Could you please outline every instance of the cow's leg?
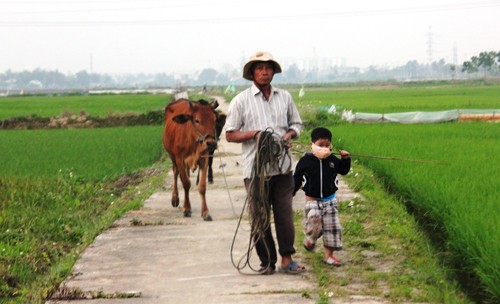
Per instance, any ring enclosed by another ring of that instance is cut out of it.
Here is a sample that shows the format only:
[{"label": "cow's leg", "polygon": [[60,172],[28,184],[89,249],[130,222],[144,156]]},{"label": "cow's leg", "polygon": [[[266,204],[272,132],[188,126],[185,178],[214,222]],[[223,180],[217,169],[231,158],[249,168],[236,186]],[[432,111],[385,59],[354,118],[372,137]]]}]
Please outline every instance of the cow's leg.
[{"label": "cow's leg", "polygon": [[173,188],[172,192],[171,203],[173,207],[178,207],[179,203],[178,186],[177,182],[179,173],[175,163],[173,165],[173,171],[174,177]]},{"label": "cow's leg", "polygon": [[[212,167],[214,151],[209,151],[208,160],[208,182],[209,184],[213,184],[214,180],[213,179],[213,172]],[[200,172],[202,169],[202,167],[200,167],[197,173],[196,184],[197,185],[199,185],[200,176]]]},{"label": "cow's leg", "polygon": [[186,217],[190,217],[191,215],[191,206],[189,198],[189,192],[191,185],[191,183],[189,177],[189,168],[185,165],[183,160],[181,159],[177,161],[177,168],[181,168],[183,169],[178,170],[180,177],[184,190],[184,206],[183,204],[184,212],[184,216]]},{"label": "cow's leg", "polygon": [[208,167],[208,161],[205,161],[205,158],[200,158],[200,164],[199,162],[201,175],[199,184],[198,185],[198,191],[200,195],[201,199],[201,215],[205,221],[212,221],[212,217],[210,216],[209,211],[207,205],[205,194],[206,192],[206,182],[207,182],[206,178]]},{"label": "cow's leg", "polygon": [[213,176],[213,168],[212,170],[213,159],[214,151],[210,151],[209,153],[208,164],[208,182],[209,184],[213,184],[214,181]]}]

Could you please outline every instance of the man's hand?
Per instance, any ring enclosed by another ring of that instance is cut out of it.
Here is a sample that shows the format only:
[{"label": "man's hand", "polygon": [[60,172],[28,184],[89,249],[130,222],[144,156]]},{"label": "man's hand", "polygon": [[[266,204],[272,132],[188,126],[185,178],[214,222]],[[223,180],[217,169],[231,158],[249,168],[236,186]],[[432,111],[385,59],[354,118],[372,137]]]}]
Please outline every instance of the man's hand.
[{"label": "man's hand", "polygon": [[290,129],[282,136],[283,141],[287,144],[288,148],[291,148],[291,139],[292,139],[296,136],[296,132],[294,130]]}]

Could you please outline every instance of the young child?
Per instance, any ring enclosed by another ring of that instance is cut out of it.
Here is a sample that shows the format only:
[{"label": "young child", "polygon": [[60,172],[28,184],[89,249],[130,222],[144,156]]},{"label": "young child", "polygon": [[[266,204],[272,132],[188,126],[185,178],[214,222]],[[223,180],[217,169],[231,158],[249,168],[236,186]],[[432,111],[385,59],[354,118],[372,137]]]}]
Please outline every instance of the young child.
[{"label": "young child", "polygon": [[325,251],[324,262],[329,265],[334,266],[341,266],[340,262],[333,254],[333,252],[342,249],[342,231],[337,206],[338,204],[335,196],[338,189],[336,178],[337,174],[345,175],[349,172],[351,161],[349,152],[342,150],[338,151],[342,159],[338,158],[331,153],[331,146],[332,134],[327,128],[319,127],[313,130],[311,134],[312,147],[312,153],[307,153],[299,159],[295,169],[294,178],[295,183],[294,194],[302,187],[306,197],[304,224],[306,238],[304,242],[304,246],[308,251],[312,251],[316,244],[317,239],[323,235],[323,240]]}]

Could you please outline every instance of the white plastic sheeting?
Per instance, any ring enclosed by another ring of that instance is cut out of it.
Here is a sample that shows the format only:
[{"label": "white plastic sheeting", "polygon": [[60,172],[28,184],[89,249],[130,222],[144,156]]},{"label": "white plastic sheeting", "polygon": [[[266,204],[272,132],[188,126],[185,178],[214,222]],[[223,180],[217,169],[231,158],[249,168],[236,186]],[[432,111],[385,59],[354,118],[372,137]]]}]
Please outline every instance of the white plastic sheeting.
[{"label": "white plastic sheeting", "polygon": [[370,113],[359,112],[355,113],[351,111],[343,111],[342,116],[343,119],[351,122],[372,123],[382,123],[386,122],[411,124],[412,123],[433,123],[454,121],[463,120],[475,120],[500,121],[500,109],[455,109],[455,110],[428,112],[419,111],[413,112],[389,113],[388,114]]}]

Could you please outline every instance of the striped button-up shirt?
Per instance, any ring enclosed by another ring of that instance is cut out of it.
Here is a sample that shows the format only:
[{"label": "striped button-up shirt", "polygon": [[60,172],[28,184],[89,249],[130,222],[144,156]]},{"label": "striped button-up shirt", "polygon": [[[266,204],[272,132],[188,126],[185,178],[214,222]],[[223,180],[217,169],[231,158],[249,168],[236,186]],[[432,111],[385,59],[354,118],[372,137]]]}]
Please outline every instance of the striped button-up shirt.
[{"label": "striped button-up shirt", "polygon": [[[253,84],[251,87],[240,93],[232,100],[228,110],[225,126],[227,132],[236,130],[243,131],[259,130],[264,131],[269,127],[281,138],[288,130],[293,129],[299,137],[302,127],[302,121],[295,104],[289,92],[275,87],[271,87],[271,93],[268,102],[265,98],[262,92]],[[242,143],[243,161],[243,174],[245,178],[250,178],[257,148],[257,144],[256,140],[249,140]],[[280,160],[281,168],[289,171],[285,172],[273,171],[271,175],[288,173],[291,169],[291,156],[287,153],[283,153],[284,160]]]}]

